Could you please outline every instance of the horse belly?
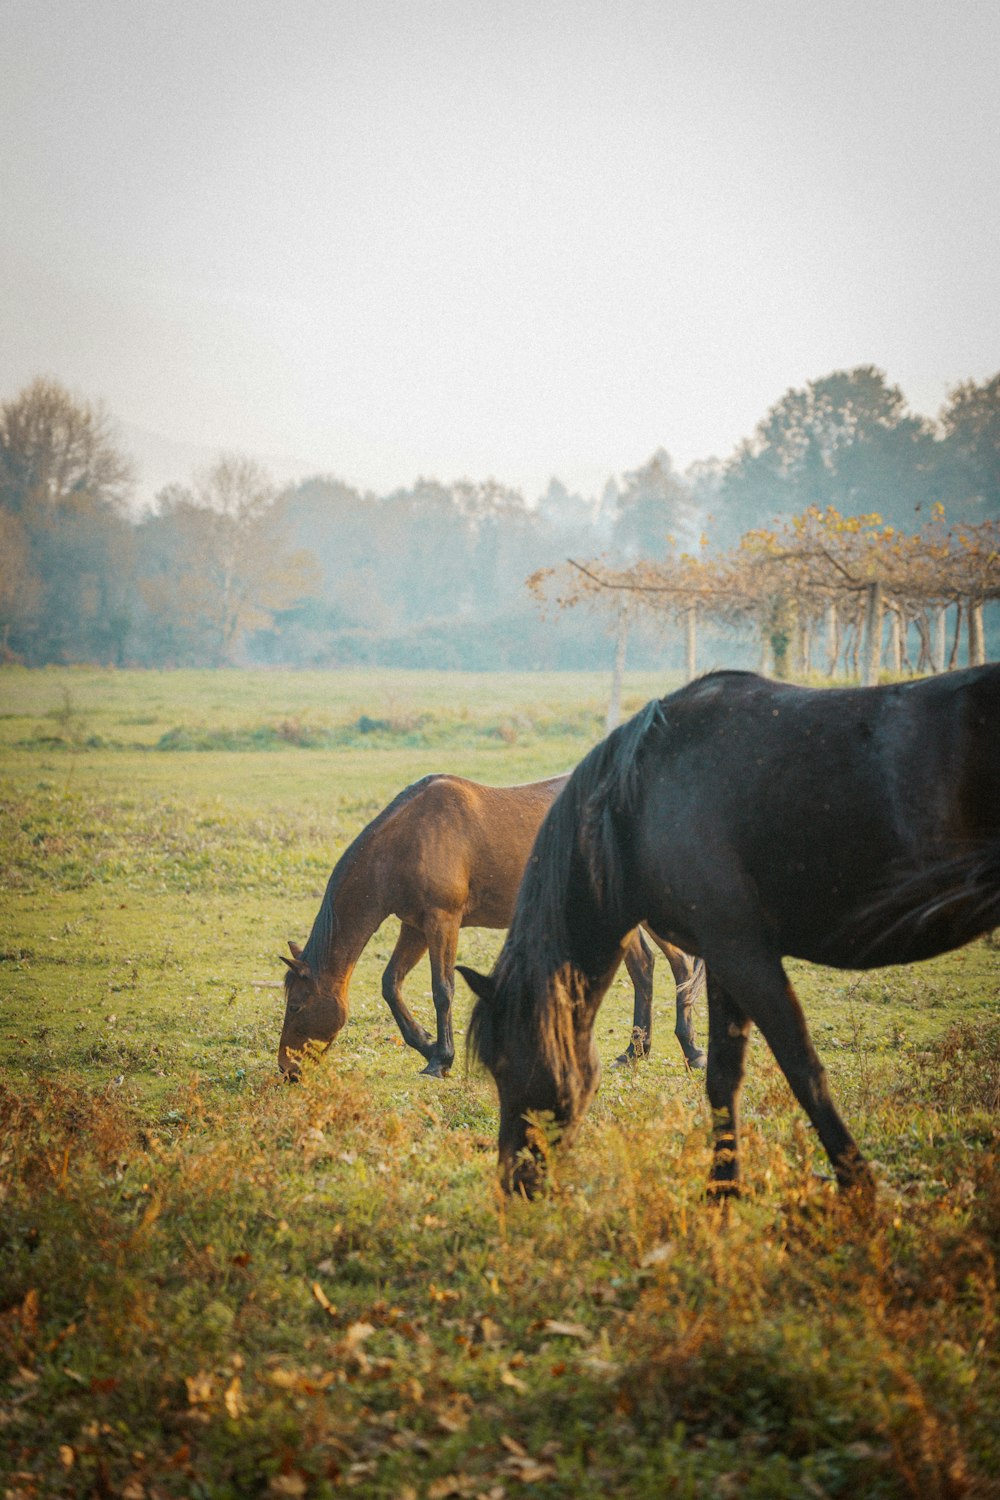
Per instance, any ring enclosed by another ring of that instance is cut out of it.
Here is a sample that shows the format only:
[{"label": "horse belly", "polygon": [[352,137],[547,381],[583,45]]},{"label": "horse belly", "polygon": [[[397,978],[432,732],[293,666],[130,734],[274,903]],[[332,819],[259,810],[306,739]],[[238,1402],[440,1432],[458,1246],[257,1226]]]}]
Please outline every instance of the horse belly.
[{"label": "horse belly", "polygon": [[490,928],[507,928],[510,924],[522,871],[518,870],[513,876],[507,871],[499,871],[491,875],[479,875],[474,877],[470,883],[469,895],[462,921],[462,926],[478,926]]}]

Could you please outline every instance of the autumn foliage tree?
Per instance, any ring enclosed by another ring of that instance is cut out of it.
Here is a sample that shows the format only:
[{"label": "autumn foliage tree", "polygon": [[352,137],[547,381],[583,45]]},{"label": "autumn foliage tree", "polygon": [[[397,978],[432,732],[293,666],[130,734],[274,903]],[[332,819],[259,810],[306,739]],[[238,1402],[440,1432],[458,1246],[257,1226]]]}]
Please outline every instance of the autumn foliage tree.
[{"label": "autumn foliage tree", "polygon": [[[910,533],[885,523],[877,513],[844,517],[832,507],[811,507],[773,529],[753,528],[730,550],[643,560],[628,567],[615,567],[603,559],[587,562],[570,560],[563,568],[536,573],[528,582],[537,595],[564,609],[587,601],[613,612],[626,597],[631,608],[685,631],[687,674],[693,676],[696,664],[695,631],[698,618],[754,627],[762,644],[761,664],[781,676],[812,669],[815,643],[825,633],[825,670],[833,676],[842,658],[846,670],[866,682],[876,682],[884,658],[884,619],[889,616],[888,665],[890,670],[940,670],[955,663],[963,611],[969,623],[968,660],[973,665],[985,660],[982,614],[984,601],[1000,597],[1000,520],[946,527],[943,507],[935,506],[928,526]],[[955,609],[956,635],[946,662],[943,614],[951,606]],[[912,626],[920,646],[915,664],[907,654],[906,643]]]},{"label": "autumn foliage tree", "polygon": [[0,580],[0,597],[5,651],[32,661],[90,658],[121,661],[131,618],[129,590],[132,536],[125,508],[135,479],[132,464],[119,448],[111,419],[102,406],[77,398],[56,381],[40,377],[0,408],[0,501],[5,559]]},{"label": "autumn foliage tree", "polygon": [[241,643],[250,631],[271,623],[275,614],[314,591],[318,583],[315,562],[307,551],[287,549],[283,502],[265,470],[250,459],[227,455],[197,477],[190,488],[174,486],[160,494],[158,513],[144,524],[140,586],[147,613],[147,634],[169,658],[184,660],[201,654],[217,666],[238,661]]}]

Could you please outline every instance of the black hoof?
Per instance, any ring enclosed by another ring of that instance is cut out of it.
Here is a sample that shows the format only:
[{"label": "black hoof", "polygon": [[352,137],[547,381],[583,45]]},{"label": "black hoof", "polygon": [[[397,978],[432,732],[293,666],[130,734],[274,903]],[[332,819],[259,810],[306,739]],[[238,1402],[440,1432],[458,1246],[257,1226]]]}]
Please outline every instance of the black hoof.
[{"label": "black hoof", "polygon": [[425,1076],[434,1077],[442,1079],[446,1078],[450,1072],[450,1065],[444,1065],[438,1060],[430,1060],[420,1072],[419,1076]]},{"label": "black hoof", "polygon": [[689,1052],[685,1052],[685,1058],[689,1067],[694,1070],[704,1070],[707,1066],[707,1053],[701,1049],[696,1048]]}]

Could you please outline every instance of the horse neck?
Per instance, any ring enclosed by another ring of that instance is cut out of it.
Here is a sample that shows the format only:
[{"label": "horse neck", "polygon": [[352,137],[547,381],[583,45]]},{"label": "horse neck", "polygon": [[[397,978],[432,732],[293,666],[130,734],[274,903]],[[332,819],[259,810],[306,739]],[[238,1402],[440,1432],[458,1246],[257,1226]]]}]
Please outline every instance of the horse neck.
[{"label": "horse neck", "polygon": [[327,989],[345,987],[365,946],[389,913],[388,905],[382,900],[379,883],[366,881],[356,868],[343,869],[338,865],[331,876],[323,900],[304,950],[304,955],[318,981]]}]

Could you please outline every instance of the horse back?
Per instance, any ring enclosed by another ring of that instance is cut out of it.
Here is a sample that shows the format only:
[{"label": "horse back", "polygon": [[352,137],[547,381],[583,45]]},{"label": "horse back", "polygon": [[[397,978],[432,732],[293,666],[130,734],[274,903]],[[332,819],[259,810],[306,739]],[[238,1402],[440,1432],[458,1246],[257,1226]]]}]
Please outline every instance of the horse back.
[{"label": "horse back", "polygon": [[459,913],[463,925],[507,927],[521,877],[541,822],[567,780],[566,776],[509,787],[490,786],[449,774],[437,774],[424,779],[418,794],[405,802],[383,833],[382,857],[398,914],[403,920],[417,921],[417,913],[428,908]]},{"label": "horse back", "polygon": [[[708,679],[664,702],[666,726],[644,764],[636,881],[647,887],[653,882],[674,925],[664,929],[682,945],[702,954],[728,925],[753,923],[770,947],[794,956],[846,967],[868,967],[871,956],[859,936],[858,917],[906,879],[973,846],[981,848],[1000,840],[1000,665],[877,689],[800,689],[754,677]],[[877,962],[901,962],[921,954],[892,951]]]}]

